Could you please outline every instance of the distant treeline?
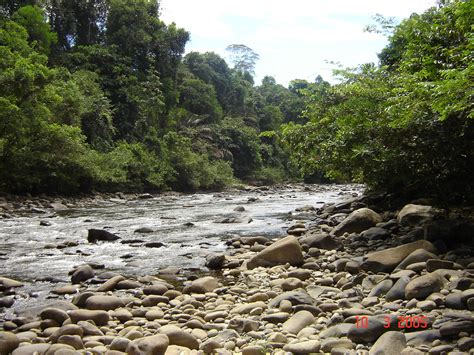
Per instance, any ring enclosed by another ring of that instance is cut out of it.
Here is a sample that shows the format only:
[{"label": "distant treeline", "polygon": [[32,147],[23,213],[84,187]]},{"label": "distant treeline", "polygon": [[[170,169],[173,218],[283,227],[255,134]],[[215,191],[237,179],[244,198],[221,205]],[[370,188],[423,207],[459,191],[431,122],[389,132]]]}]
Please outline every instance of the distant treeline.
[{"label": "distant treeline", "polygon": [[473,195],[473,85],[474,69],[473,1],[446,1],[420,15],[415,14],[392,28],[379,18],[385,30],[389,29],[389,44],[379,55],[380,64],[338,71],[341,82],[333,86],[319,77],[313,82],[293,80],[287,89],[268,76],[256,87],[252,74],[259,55],[244,45],[230,45],[232,67],[216,53],[184,53],[189,33],[173,24],[165,24],[159,17],[159,2],[155,0],[26,0],[2,2],[0,11],[0,191],[17,193],[70,193],[100,191],[187,190],[222,188],[239,180],[272,183],[288,179],[365,181],[371,188],[409,195],[432,195],[454,199]]}]

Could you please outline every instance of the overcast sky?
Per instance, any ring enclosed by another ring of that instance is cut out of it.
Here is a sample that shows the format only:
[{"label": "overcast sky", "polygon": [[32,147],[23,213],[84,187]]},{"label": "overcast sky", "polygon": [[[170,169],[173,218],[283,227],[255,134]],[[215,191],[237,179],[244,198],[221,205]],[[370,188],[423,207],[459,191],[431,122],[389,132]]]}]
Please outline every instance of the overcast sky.
[{"label": "overcast sky", "polygon": [[272,75],[280,84],[287,85],[292,79],[306,79],[312,82],[318,74],[331,82],[333,66],[326,61],[340,62],[345,68],[368,62],[377,62],[377,54],[387,43],[384,36],[363,32],[364,26],[373,23],[372,16],[379,13],[385,16],[393,16],[400,20],[415,12],[421,12],[435,4],[436,0],[270,0],[161,0],[161,18],[167,23],[173,22],[189,31],[192,39],[187,44],[186,51],[215,52],[227,59],[226,47],[230,44],[245,44],[261,56],[256,68],[256,84],[266,75]]}]

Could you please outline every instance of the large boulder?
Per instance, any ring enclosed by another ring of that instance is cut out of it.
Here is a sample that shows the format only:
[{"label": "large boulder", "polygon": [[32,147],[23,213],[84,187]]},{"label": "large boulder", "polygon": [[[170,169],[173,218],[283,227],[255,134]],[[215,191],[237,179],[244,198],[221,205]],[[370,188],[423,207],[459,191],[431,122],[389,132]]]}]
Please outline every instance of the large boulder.
[{"label": "large boulder", "polygon": [[120,239],[119,237],[112,233],[102,229],[89,229],[88,232],[88,236],[87,238],[89,243],[95,243],[98,241],[114,241]]},{"label": "large boulder", "polygon": [[294,266],[299,266],[303,264],[304,260],[300,244],[294,236],[288,236],[268,246],[247,262],[247,269],[253,269],[260,266],[267,267],[289,263]]},{"label": "large boulder", "polygon": [[169,345],[169,340],[167,336],[163,334],[159,334],[151,336],[140,338],[134,340],[129,343],[126,349],[126,353],[129,355],[160,355],[165,354],[166,350]]},{"label": "large boulder", "polygon": [[408,301],[413,298],[420,300],[424,299],[432,293],[440,291],[443,287],[445,283],[444,278],[438,274],[433,272],[416,278],[412,280],[406,285],[405,290],[405,297]]},{"label": "large boulder", "polygon": [[397,218],[397,222],[403,226],[407,226],[421,224],[431,219],[435,212],[434,208],[432,206],[411,204],[407,204],[402,208],[398,214]]},{"label": "large boulder", "polygon": [[374,226],[378,223],[382,222],[382,219],[380,215],[374,211],[368,208],[361,208],[354,211],[348,216],[338,225],[337,225],[332,232],[334,235],[339,236],[347,232],[352,233],[354,232],[359,233],[364,231]]},{"label": "large boulder", "polygon": [[424,240],[421,240],[380,251],[373,252],[368,254],[361,266],[362,269],[374,272],[374,273],[381,272],[390,272],[394,270],[396,266],[400,264],[404,259],[414,251],[418,249],[423,249],[435,253],[437,249],[429,242]]}]

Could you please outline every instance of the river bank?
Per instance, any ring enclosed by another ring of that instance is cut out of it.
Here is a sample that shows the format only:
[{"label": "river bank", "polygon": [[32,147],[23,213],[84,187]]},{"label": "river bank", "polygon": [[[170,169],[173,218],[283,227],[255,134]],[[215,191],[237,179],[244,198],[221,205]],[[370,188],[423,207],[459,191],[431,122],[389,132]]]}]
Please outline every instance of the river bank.
[{"label": "river bank", "polygon": [[[31,307],[3,322],[4,331],[0,337],[0,351],[12,350],[20,345],[13,354],[46,353],[142,354],[175,353],[242,353],[246,354],[277,353],[309,353],[320,352],[336,354],[355,353],[411,354],[416,353],[467,353],[474,347],[474,294],[473,290],[474,260],[469,238],[472,228],[472,223],[461,218],[447,218],[444,212],[428,206],[410,205],[398,211],[368,210],[364,199],[355,197],[344,202],[328,203],[319,207],[301,206],[280,239],[270,235],[236,235],[225,239],[227,249],[206,256],[206,263],[214,272],[199,271],[181,274],[179,268],[167,268],[154,275],[125,276],[99,270],[95,264],[78,266],[70,276],[70,282],[55,291],[55,300],[47,307]],[[22,288],[19,283],[2,278],[2,292],[13,297]],[[101,242],[100,247],[118,242]]]}]

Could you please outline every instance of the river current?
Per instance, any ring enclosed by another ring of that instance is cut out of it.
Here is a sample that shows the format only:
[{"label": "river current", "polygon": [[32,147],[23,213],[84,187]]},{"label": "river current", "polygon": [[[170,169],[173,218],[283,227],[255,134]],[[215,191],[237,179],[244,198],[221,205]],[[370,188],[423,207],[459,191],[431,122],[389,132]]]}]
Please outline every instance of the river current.
[{"label": "river current", "polygon": [[[106,270],[128,275],[155,275],[160,268],[177,267],[181,269],[204,268],[205,256],[210,253],[226,251],[225,241],[236,235],[260,235],[279,237],[286,235],[286,230],[297,220],[311,219],[311,215],[295,212],[297,208],[310,205],[317,208],[326,203],[337,202],[363,192],[360,185],[294,185],[277,188],[241,190],[219,193],[200,193],[184,195],[161,195],[148,199],[127,200],[115,198],[79,208],[72,208],[62,212],[45,214],[32,214],[0,220],[0,275],[27,282],[42,280],[69,281],[68,272],[75,266],[86,263],[103,264]],[[121,240],[95,244],[87,242],[87,229],[105,229],[119,236]],[[224,217],[241,218],[242,223],[215,223]],[[158,248],[144,247],[149,242],[160,242],[165,244]],[[137,233],[136,229],[149,227],[150,233]],[[243,212],[233,211],[238,206],[245,207]],[[41,221],[46,221],[49,226],[40,225]],[[40,289],[51,288],[46,285]]]}]

